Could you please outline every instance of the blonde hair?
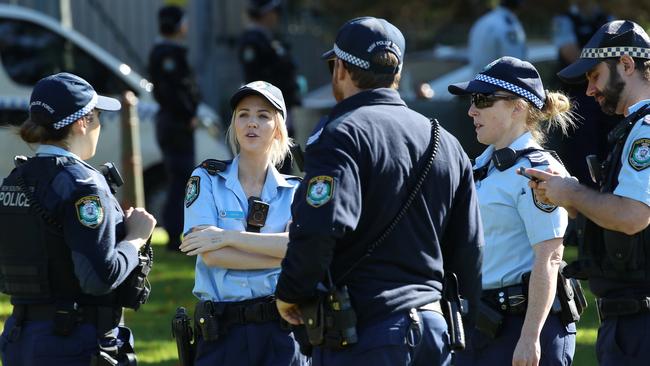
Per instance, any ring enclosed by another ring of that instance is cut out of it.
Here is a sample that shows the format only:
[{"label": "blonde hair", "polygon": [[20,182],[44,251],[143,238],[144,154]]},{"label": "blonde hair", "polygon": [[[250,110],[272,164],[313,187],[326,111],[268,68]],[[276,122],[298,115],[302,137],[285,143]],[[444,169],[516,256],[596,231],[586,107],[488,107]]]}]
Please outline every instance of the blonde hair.
[{"label": "blonde hair", "polygon": [[559,129],[565,137],[576,125],[576,116],[573,111],[573,107],[568,97],[564,94],[560,92],[552,92],[546,91],[546,100],[541,110],[537,108],[525,99],[518,99],[517,101],[525,102],[528,113],[527,112],[526,126],[534,138],[542,146],[547,140],[547,136],[552,129]]},{"label": "blonde hair", "polygon": [[[269,157],[268,162],[274,166],[279,167],[282,163],[287,155],[290,155],[290,149],[294,144],[293,139],[289,137],[284,117],[282,116],[281,112],[274,108],[273,118],[275,122],[274,136],[279,133],[279,138],[274,138],[270,147],[269,148]],[[238,154],[240,151],[240,146],[234,131],[234,127],[236,116],[237,106],[233,111],[230,124],[226,133],[226,138],[234,154]]]}]

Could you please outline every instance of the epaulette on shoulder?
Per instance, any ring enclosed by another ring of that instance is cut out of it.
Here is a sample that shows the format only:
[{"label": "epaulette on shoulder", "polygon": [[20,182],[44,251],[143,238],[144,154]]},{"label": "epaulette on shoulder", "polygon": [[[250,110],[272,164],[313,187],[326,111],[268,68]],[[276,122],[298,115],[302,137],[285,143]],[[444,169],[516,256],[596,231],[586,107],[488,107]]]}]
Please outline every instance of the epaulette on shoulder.
[{"label": "epaulette on shoulder", "polygon": [[532,168],[543,165],[551,165],[551,160],[549,156],[550,153],[546,153],[546,155],[544,151],[533,151],[523,156],[530,161],[530,165]]},{"label": "epaulette on shoulder", "polygon": [[285,174],[281,174],[282,177],[286,180],[291,180],[291,179],[300,181],[301,183],[303,179],[303,177],[292,175]]},{"label": "epaulette on shoulder", "polygon": [[219,172],[225,171],[227,167],[233,160],[223,160],[211,159],[207,159],[197,166],[204,169],[211,175],[215,175]]}]

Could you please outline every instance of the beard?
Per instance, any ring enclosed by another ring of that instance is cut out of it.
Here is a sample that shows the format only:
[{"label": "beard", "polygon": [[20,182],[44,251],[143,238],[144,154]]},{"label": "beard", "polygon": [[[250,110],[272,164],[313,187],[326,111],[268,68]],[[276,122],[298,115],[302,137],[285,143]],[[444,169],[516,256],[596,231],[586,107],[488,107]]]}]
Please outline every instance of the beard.
[{"label": "beard", "polygon": [[615,115],[617,107],[621,98],[621,94],[626,84],[618,73],[615,68],[610,68],[610,78],[607,84],[602,92],[598,92],[595,96],[597,98],[602,96],[604,98],[602,104],[600,105],[603,112],[608,115]]}]

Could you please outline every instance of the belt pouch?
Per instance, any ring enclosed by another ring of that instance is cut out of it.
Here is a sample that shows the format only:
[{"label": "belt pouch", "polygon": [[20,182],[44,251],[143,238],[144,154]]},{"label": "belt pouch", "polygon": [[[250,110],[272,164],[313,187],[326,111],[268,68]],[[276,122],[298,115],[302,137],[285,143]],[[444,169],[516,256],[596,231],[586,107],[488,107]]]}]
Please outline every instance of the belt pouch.
[{"label": "belt pouch", "polygon": [[196,324],[200,331],[202,336],[205,341],[215,341],[219,339],[220,332],[221,330],[219,318],[222,312],[218,309],[224,310],[216,304],[210,301],[203,301],[197,306],[196,317]]},{"label": "belt pouch", "polygon": [[481,332],[490,338],[495,339],[498,335],[501,329],[502,324],[503,320],[503,315],[498,311],[494,309],[487,304],[483,301],[479,301],[478,315],[476,323],[476,328]]},{"label": "belt pouch", "polygon": [[69,336],[74,330],[77,324],[78,315],[76,303],[72,303],[63,305],[62,304],[58,305],[53,319],[54,325],[54,334],[58,336]]}]

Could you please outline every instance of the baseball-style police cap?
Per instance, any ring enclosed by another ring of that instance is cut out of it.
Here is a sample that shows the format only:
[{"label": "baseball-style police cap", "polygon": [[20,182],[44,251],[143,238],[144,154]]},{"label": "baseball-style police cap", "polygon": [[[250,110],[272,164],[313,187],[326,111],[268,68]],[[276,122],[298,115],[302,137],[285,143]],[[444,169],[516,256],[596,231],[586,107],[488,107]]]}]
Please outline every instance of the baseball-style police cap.
[{"label": "baseball-style police cap", "polygon": [[248,10],[258,15],[261,15],[274,10],[282,6],[282,0],[249,0]]},{"label": "baseball-style police cap", "polygon": [[233,112],[236,108],[238,103],[245,97],[249,95],[259,95],[263,97],[277,109],[281,112],[283,117],[287,119],[287,112],[283,96],[281,90],[268,82],[262,81],[255,81],[242,86],[231,98],[230,102]]},{"label": "baseball-style police cap", "polygon": [[542,81],[538,72],[532,64],[514,57],[506,56],[494,61],[487,65],[481,72],[477,74],[473,80],[454,84],[448,86],[448,90],[451,94],[460,95],[464,95],[477,93],[484,94],[492,94],[498,91],[507,91],[519,96],[529,101],[539,109],[542,109],[546,100],[546,93],[544,89]]},{"label": "baseball-style police cap", "polygon": [[54,129],[59,129],[74,122],[94,109],[113,111],[120,110],[121,106],[120,102],[116,99],[98,95],[90,84],[83,79],[75,75],[68,73],[59,73],[44,78],[38,81],[32,92],[30,100],[30,116],[34,113],[49,117],[48,124],[52,125]]},{"label": "baseball-style police cap", "polygon": [[[386,20],[372,17],[361,17],[350,20],[342,26],[338,32],[333,48],[322,55],[322,59],[330,59],[336,57],[346,62],[362,69],[385,74],[395,74],[400,71],[403,63],[403,57],[405,50],[405,40],[400,30]],[[372,55],[379,51],[388,51],[394,54],[399,60],[399,64],[396,68],[377,65],[372,63]]]},{"label": "baseball-style police cap", "polygon": [[159,10],[158,15],[159,27],[161,32],[169,34],[174,32],[179,29],[180,24],[183,19],[184,15],[183,9],[177,6],[171,5],[161,7]]},{"label": "baseball-style police cap", "polygon": [[634,58],[650,59],[650,38],[643,28],[634,22],[625,20],[617,20],[605,24],[597,31],[583,48],[579,58],[575,62],[561,70],[557,75],[564,81],[568,83],[578,83],[585,80],[585,74],[599,63],[608,58],[616,58],[624,55],[628,55]]}]

